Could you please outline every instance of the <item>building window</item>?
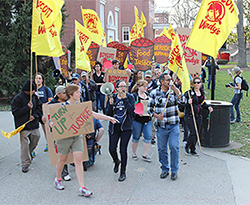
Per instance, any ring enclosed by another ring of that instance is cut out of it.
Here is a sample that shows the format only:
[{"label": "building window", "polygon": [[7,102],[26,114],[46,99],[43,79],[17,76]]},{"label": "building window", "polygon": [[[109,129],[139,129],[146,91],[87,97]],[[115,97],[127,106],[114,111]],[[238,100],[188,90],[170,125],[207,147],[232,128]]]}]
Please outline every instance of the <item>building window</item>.
[{"label": "building window", "polygon": [[122,41],[125,42],[129,42],[129,36],[130,28],[128,27],[122,27]]},{"label": "building window", "polygon": [[155,23],[159,23],[159,18],[154,18]]}]

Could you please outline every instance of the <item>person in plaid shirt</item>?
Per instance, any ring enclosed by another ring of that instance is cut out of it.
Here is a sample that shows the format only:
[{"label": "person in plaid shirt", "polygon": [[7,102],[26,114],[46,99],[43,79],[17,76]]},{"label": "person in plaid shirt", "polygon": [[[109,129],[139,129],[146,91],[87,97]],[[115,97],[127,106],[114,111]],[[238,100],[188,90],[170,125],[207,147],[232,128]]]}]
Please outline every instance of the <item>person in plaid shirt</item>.
[{"label": "person in plaid shirt", "polygon": [[[169,74],[164,73],[159,76],[160,86],[152,91],[149,96],[149,100],[147,110],[151,116],[156,118],[155,125],[157,129],[157,143],[158,147],[159,161],[161,164],[162,173],[160,175],[161,180],[165,178],[169,175],[168,150],[167,145],[169,140],[170,157],[171,163],[171,179],[173,180],[177,179],[177,174],[179,166],[179,127],[178,104],[178,100],[182,97],[181,93],[175,85],[171,83],[171,78]],[[165,112],[162,115],[167,99],[168,95],[170,95]]]}]

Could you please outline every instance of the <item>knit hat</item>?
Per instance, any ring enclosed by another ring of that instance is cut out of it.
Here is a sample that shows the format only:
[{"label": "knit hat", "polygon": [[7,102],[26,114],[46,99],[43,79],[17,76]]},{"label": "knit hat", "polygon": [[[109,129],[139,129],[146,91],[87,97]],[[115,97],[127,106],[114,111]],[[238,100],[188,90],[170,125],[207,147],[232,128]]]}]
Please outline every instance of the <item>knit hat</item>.
[{"label": "knit hat", "polygon": [[[30,91],[30,80],[26,80],[23,86],[22,91]],[[32,82],[32,91],[36,89],[36,86],[34,82]]]}]

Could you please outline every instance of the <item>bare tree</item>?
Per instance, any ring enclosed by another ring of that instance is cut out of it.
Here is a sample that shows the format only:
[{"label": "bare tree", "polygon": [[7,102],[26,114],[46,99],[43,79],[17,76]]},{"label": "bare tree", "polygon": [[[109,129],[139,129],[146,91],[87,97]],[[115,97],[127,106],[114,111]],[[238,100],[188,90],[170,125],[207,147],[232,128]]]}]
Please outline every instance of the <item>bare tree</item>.
[{"label": "bare tree", "polygon": [[198,2],[187,0],[178,0],[174,5],[171,19],[177,26],[178,27],[186,27],[191,28],[194,22],[198,12],[200,5]]}]

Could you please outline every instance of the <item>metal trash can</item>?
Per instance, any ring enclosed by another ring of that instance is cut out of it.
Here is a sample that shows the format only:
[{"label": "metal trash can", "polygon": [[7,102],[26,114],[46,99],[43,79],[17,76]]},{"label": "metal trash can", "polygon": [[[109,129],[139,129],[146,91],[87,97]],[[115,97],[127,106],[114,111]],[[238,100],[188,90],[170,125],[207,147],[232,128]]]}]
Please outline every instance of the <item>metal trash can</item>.
[{"label": "metal trash can", "polygon": [[208,117],[208,112],[207,110],[203,110],[202,117],[203,115],[201,132],[200,137],[201,145],[205,147],[225,147],[229,145],[230,135],[230,109],[232,105],[232,103],[226,102],[224,101],[206,100],[206,102],[208,105],[213,107],[213,111],[210,115],[210,121]]}]

